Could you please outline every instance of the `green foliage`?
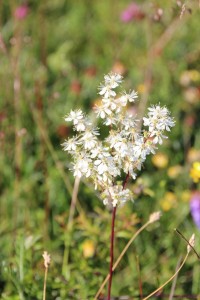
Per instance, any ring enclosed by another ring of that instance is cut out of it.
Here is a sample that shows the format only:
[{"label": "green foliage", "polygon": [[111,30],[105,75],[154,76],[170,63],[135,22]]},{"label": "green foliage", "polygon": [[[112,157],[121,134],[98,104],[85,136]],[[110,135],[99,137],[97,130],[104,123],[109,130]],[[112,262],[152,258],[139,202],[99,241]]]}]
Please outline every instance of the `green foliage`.
[{"label": "green foliage", "polygon": [[[125,245],[141,225],[145,223],[151,213],[158,210],[163,211],[163,216],[158,223],[152,225],[136,239],[114,273],[112,295],[117,296],[125,295],[136,298],[139,294],[138,279],[141,275],[144,296],[155,289],[172,275],[175,271],[178,259],[184,256],[187,244],[173,231],[176,226],[189,239],[194,231],[197,235],[196,251],[200,252],[199,233],[190,215],[189,201],[192,190],[198,189],[188,174],[193,161],[200,161],[200,122],[199,115],[200,111],[199,34],[199,18],[200,10],[197,3],[186,1],[186,11],[180,19],[181,7],[177,6],[176,1],[138,1],[145,17],[125,23],[120,20],[121,12],[128,6],[128,1],[67,1],[63,0],[28,1],[28,14],[22,19],[16,16],[16,10],[24,1],[2,0],[0,4],[1,29],[0,36],[0,123],[0,167],[1,171],[0,182],[1,197],[0,218],[0,289],[1,299],[10,300],[29,300],[42,299],[44,275],[44,269],[42,255],[45,249],[51,254],[51,260],[47,281],[47,299],[72,299],[83,300],[92,299],[108,273],[110,228],[111,214],[99,200],[93,186],[81,182],[72,228],[67,227],[74,179],[68,169],[70,160],[63,151],[60,145],[72,132],[72,128],[67,127],[63,117],[72,109],[81,107],[89,114],[98,100],[97,88],[104,75],[111,70],[122,72],[126,78],[126,89],[134,88],[139,91],[141,102],[137,103],[136,114],[144,114],[147,103],[159,103],[167,106],[176,120],[176,126],[154,160],[149,159],[137,180],[129,183],[136,199],[117,211],[115,248],[115,259],[119,256]],[[184,268],[178,276],[175,294],[180,296],[184,294],[193,295],[200,294],[199,277],[199,266],[195,256],[191,254]],[[65,268],[66,272],[62,272],[63,256],[67,248],[68,254]],[[164,11],[159,21],[154,18],[159,7]],[[169,294],[171,286],[164,288],[164,294]]]}]

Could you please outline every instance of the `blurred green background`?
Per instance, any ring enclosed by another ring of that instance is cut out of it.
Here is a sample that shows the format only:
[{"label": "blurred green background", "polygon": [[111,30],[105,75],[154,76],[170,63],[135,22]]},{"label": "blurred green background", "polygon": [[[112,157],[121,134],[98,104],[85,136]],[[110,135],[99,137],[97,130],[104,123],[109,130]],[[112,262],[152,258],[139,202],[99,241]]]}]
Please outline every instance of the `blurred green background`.
[{"label": "blurred green background", "polygon": [[[153,158],[148,159],[136,181],[129,183],[136,199],[117,211],[115,255],[116,259],[131,237],[153,211],[161,210],[163,215],[160,221],[141,234],[130,248],[114,274],[112,294],[117,297],[125,295],[133,299],[140,299],[139,280],[141,276],[143,296],[150,293],[174,273],[179,259],[185,255],[186,243],[173,231],[176,227],[189,239],[194,231],[196,235],[196,251],[200,252],[199,228],[195,224],[190,213],[190,203],[193,193],[199,189],[200,168],[196,170],[191,164],[200,162],[200,40],[199,29],[200,9],[198,1],[140,1],[136,2],[107,0],[95,1],[84,0],[24,1],[1,0],[0,5],[0,190],[0,291],[1,299],[42,299],[44,271],[42,254],[45,249],[51,254],[51,261],[47,283],[47,299],[93,299],[108,271],[109,261],[109,245],[111,214],[100,201],[93,187],[84,182],[80,184],[76,208],[71,229],[67,228],[74,178],[68,169],[69,159],[61,146],[65,139],[73,133],[64,121],[64,116],[72,109],[81,108],[89,114],[99,100],[97,89],[105,74],[112,71],[121,73],[125,78],[124,86],[127,90],[134,89],[138,91],[140,100],[136,103],[135,111],[139,116],[143,116],[149,104],[159,103],[168,107],[177,122],[168,139]],[[200,291],[200,266],[195,254],[191,254],[178,278],[174,294],[187,299],[187,294],[196,299]],[[169,298],[171,283],[164,290],[162,299]],[[101,299],[106,299],[105,289]],[[63,254],[66,262],[63,267]]]}]

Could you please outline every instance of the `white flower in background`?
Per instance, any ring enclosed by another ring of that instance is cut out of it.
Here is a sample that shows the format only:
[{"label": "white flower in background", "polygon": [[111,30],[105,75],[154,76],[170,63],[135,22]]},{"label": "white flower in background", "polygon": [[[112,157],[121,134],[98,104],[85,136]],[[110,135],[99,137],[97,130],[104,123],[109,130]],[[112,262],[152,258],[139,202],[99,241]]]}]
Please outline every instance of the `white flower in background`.
[{"label": "white flower in background", "polygon": [[129,177],[135,180],[147,156],[151,154],[155,154],[157,144],[162,144],[164,139],[168,138],[163,132],[168,131],[175,125],[174,119],[170,115],[168,109],[159,105],[155,105],[148,108],[148,113],[143,119],[143,125],[146,129],[141,131],[138,127],[139,121],[134,114],[127,113],[127,104],[131,105],[138,98],[138,94],[133,90],[128,93],[124,92],[120,97],[116,97],[118,93],[114,90],[122,83],[122,76],[114,72],[104,76],[104,83],[101,84],[99,93],[103,98],[101,104],[95,107],[96,119],[100,118],[104,125],[109,126],[107,135],[103,140],[98,138],[100,132],[87,117],[86,118],[81,110],[73,110],[65,117],[65,121],[72,122],[74,131],[78,132],[76,136],[68,139],[62,144],[64,151],[66,151],[72,156],[72,170],[75,176],[84,177],[93,182],[95,189],[99,189],[104,204],[113,207],[120,206],[133,197],[130,189],[124,187],[123,182],[126,176],[126,184]]}]

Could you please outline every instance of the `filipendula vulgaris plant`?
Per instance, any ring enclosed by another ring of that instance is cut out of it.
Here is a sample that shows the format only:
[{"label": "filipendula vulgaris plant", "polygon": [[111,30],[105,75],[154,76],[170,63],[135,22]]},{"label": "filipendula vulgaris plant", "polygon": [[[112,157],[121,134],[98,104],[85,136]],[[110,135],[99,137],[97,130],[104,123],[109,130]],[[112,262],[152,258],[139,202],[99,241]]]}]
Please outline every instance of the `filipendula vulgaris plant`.
[{"label": "filipendula vulgaris plant", "polygon": [[[175,125],[174,121],[166,107],[161,107],[157,105],[149,107],[147,115],[142,120],[138,120],[136,115],[131,114],[127,109],[129,103],[134,103],[138,97],[138,93],[133,90],[128,93],[124,91],[118,96],[115,89],[122,83],[123,78],[120,74],[110,73],[104,76],[104,83],[99,86],[99,95],[103,97],[101,103],[94,108],[97,118],[101,119],[104,125],[109,127],[109,132],[107,136],[104,140],[99,139],[100,134],[99,130],[81,110],[72,110],[65,118],[65,122],[72,122],[76,135],[70,138],[63,143],[63,149],[71,155],[72,159],[71,169],[75,177],[84,177],[93,182],[94,186],[99,192],[104,205],[109,206],[112,210],[112,221],[110,253],[110,275],[108,289],[108,300],[110,299],[112,278],[113,255],[114,239],[114,225],[117,206],[120,207],[133,198],[131,190],[126,187],[129,178],[135,180],[147,156],[155,153],[158,144],[163,144],[163,139],[167,139],[165,132]],[[142,121],[143,129],[139,129]]]}]

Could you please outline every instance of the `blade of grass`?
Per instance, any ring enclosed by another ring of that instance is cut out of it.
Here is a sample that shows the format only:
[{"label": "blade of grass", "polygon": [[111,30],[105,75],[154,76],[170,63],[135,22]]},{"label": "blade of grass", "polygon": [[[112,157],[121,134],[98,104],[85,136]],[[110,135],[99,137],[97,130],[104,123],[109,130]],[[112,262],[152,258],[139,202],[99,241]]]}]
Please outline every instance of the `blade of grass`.
[{"label": "blade of grass", "polygon": [[146,297],[142,299],[144,300],[147,300],[148,299],[154,295],[159,291],[171,281],[175,278],[184,265],[188,257],[189,254],[188,251],[182,263],[175,273],[174,273],[172,277],[170,277],[167,281],[154,291]]},{"label": "blade of grass", "polygon": [[[171,292],[170,290],[169,300],[172,300],[173,298],[173,297],[175,290],[177,279],[177,277],[178,273],[174,278],[172,283]],[[175,272],[177,271],[180,266],[182,258],[183,257],[180,257],[177,264]]]},{"label": "blade of grass", "polygon": [[63,276],[67,279],[69,277],[69,273],[67,269],[68,263],[69,254],[71,237],[72,233],[73,225],[73,221],[75,210],[77,199],[78,192],[80,183],[80,179],[81,178],[77,177],[75,179],[71,202],[69,214],[68,221],[65,232],[65,244],[63,260],[62,268],[62,272]]}]

